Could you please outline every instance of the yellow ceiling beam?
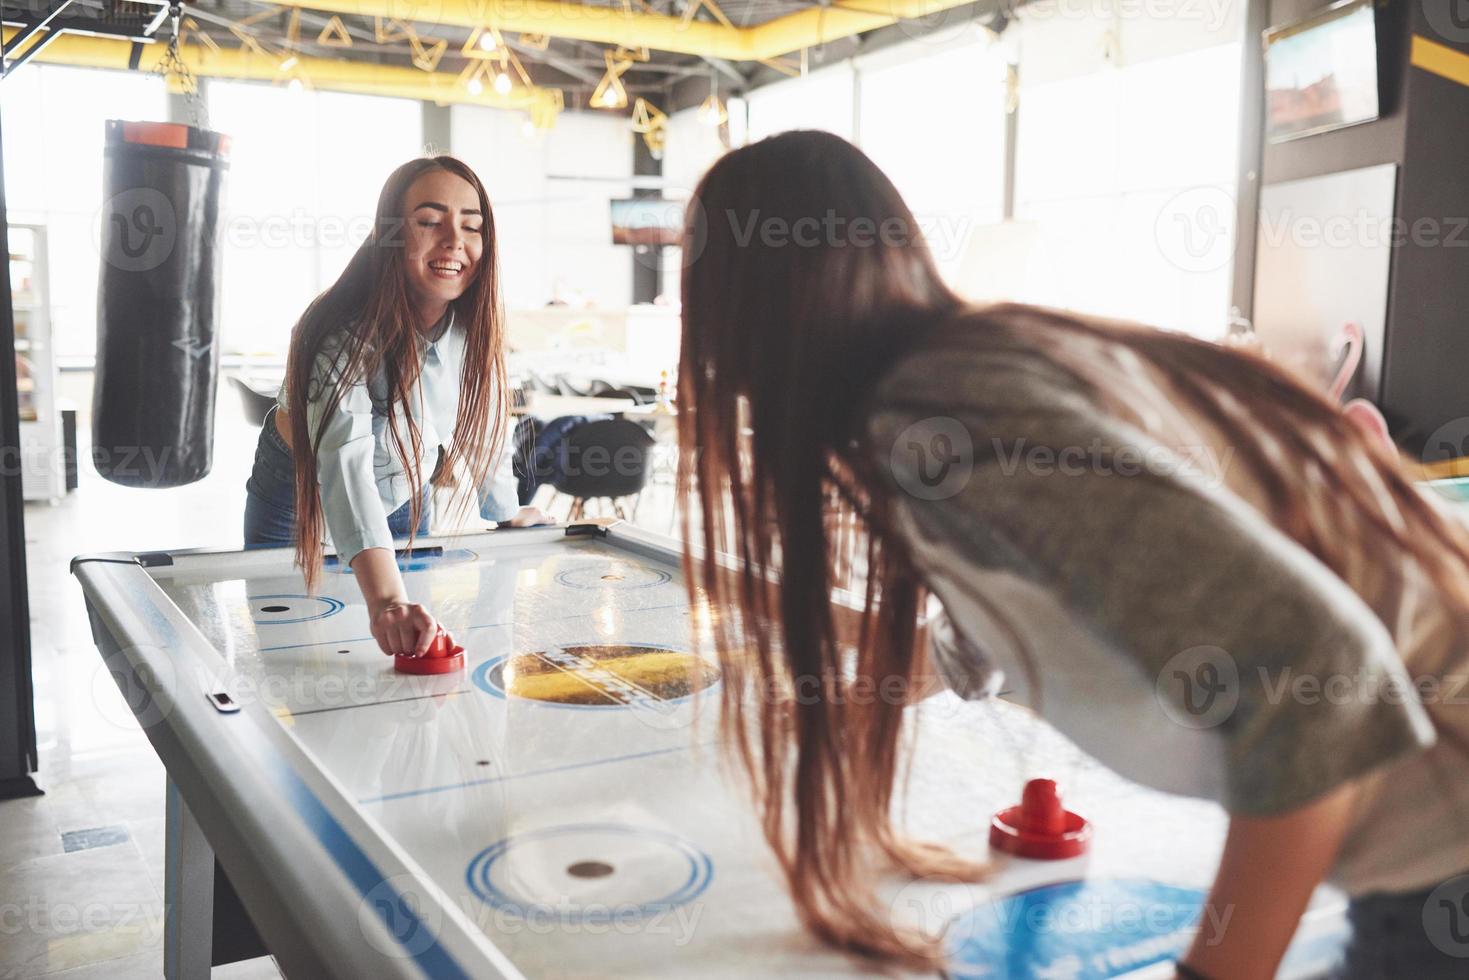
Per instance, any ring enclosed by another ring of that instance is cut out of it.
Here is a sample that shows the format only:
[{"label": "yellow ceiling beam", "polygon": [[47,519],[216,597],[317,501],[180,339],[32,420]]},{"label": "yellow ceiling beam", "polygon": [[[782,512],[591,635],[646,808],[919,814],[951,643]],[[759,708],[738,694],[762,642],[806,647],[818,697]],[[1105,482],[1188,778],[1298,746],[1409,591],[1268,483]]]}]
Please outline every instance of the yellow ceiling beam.
[{"label": "yellow ceiling beam", "polygon": [[740,31],[704,21],[684,24],[681,18],[617,7],[586,6],[560,0],[305,0],[291,5],[329,13],[389,17],[413,22],[471,28],[492,26],[498,30],[581,40],[634,49],[642,47],[738,60],[742,55],[744,40]]},{"label": "yellow ceiling beam", "polygon": [[[398,97],[446,104],[455,103],[524,110],[533,114],[559,100],[560,93],[551,89],[518,87],[508,95],[501,96],[488,86],[480,95],[471,94],[459,81],[457,74],[421,71],[415,68],[372,64],[367,62],[300,55],[289,73],[281,71],[279,59],[243,48],[222,48],[216,51],[201,45],[180,46],[180,56],[194,76],[282,83],[300,74],[315,89]],[[127,70],[132,46],[130,42],[82,35],[65,34],[49,43],[32,61],[71,66]],[[150,71],[163,55],[164,44],[146,44],[138,67]],[[16,31],[7,27],[3,32],[7,42]]]},{"label": "yellow ceiling beam", "polygon": [[303,0],[289,5],[331,13],[382,17],[469,28],[492,26],[500,30],[580,40],[632,49],[644,48],[738,61],[766,60],[906,20],[933,15],[972,0],[839,0],[824,8],[815,6],[757,25],[742,28],[730,24],[684,19],[621,6],[588,6],[564,0]]}]

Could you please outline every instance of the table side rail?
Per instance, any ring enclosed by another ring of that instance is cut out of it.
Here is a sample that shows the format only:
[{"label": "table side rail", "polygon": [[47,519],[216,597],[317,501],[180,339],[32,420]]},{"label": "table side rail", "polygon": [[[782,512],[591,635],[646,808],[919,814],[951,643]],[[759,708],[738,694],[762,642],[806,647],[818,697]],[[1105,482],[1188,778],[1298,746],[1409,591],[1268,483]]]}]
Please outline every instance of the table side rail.
[{"label": "table side rail", "polygon": [[[79,559],[72,567],[85,592],[96,639],[111,672],[121,686],[139,720],[271,948],[291,974],[304,976],[383,977],[460,976],[521,978],[520,972],[410,858],[379,833],[262,704],[245,705],[237,714],[221,714],[207,701],[205,690],[228,676],[229,666],[140,565],[116,561]],[[413,929],[390,931],[383,918],[414,912],[401,893],[406,886],[418,904]]]}]

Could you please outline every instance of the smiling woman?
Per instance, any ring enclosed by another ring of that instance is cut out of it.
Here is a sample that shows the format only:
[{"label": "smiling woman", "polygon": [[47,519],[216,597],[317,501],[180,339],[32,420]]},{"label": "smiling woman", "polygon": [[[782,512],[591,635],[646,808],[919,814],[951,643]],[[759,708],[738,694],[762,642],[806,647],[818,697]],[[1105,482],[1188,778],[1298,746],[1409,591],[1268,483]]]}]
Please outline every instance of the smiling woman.
[{"label": "smiling woman", "polygon": [[[310,304],[293,333],[286,381],[261,433],[247,493],[245,537],[247,547],[292,545],[311,589],[321,570],[323,532],[329,532],[340,560],[351,567],[367,604],[372,632],[385,654],[424,654],[439,626],[427,608],[408,600],[394,557],[394,539],[428,532],[428,484],[452,489],[461,511],[474,491],[482,518],[526,525],[545,519],[531,508],[517,509],[513,473],[499,465],[507,418],[503,329],[493,217],[485,190],[473,170],[452,156],[414,159],[391,174],[380,195],[372,233],[335,284]],[[469,475],[462,485],[455,476],[462,469]]]}]

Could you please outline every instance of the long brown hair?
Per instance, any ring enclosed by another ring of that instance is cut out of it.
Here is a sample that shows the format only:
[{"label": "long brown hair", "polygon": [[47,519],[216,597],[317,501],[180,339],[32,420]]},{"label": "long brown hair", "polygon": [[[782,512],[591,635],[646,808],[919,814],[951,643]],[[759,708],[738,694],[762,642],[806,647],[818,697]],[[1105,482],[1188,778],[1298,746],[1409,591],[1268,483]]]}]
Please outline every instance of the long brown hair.
[{"label": "long brown hair", "polygon": [[[405,258],[406,195],[415,179],[438,168],[462,178],[475,189],[483,217],[481,258],[464,293],[450,304],[456,327],[465,331],[465,353],[455,425],[439,471],[439,485],[452,484],[457,463],[464,462],[471,480],[455,494],[460,508],[465,507],[475,488],[482,485],[503,441],[508,404],[499,275],[493,214],[485,187],[471,168],[453,156],[441,155],[412,160],[396,169],[386,181],[378,199],[373,230],[336,282],[311,303],[294,329],[287,367],[287,403],[295,468],[296,558],[312,591],[321,572],[324,519],[318,484],[317,453],[329,419],[351,387],[381,374],[389,398],[385,410],[394,450],[403,462],[410,489],[410,543],[422,516],[424,477],[412,463],[422,457],[422,437],[410,403],[420,372],[417,326],[409,294]],[[323,371],[329,369],[333,382],[315,432],[309,431],[306,404],[324,396]]]},{"label": "long brown hair", "polygon": [[[1170,380],[1173,397],[1220,433],[1264,492],[1266,517],[1341,575],[1356,548],[1378,548],[1416,563],[1460,619],[1469,619],[1469,536],[1419,495],[1394,452],[1369,441],[1332,403],[1258,357],[1176,334],[1017,305],[969,309],[943,284],[909,209],[881,171],[854,146],[830,134],[791,131],[725,155],[703,178],[690,205],[682,286],[683,326],[679,382],[680,490],[690,598],[710,602],[714,640],[725,676],[722,701],[726,745],[750,782],[763,825],[805,925],[829,944],[863,955],[931,968],[940,961],[938,944],[904,932],[878,909],[871,881],[881,866],[974,878],[984,869],[941,848],[903,840],[891,822],[903,757],[902,698],[869,696],[873,690],[910,690],[923,581],[893,527],[893,492],[864,443],[859,406],[887,367],[915,346],[1015,345],[1047,356],[1111,411],[1130,412],[1128,394],[1112,389],[1095,351],[1121,351]],[[866,599],[850,656],[831,613],[839,528],[855,525],[863,542]],[[734,566],[695,560],[696,543],[706,556],[732,555]],[[793,228],[820,229],[797,242]]]}]

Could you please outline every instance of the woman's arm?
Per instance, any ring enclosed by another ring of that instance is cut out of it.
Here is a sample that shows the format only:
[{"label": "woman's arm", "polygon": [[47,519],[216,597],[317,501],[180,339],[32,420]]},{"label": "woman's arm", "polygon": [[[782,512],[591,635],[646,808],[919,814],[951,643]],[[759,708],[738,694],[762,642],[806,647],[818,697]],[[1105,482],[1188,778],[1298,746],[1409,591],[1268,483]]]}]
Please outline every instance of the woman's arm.
[{"label": "woman's arm", "polygon": [[384,653],[421,656],[426,653],[439,625],[425,606],[409,601],[393,550],[373,547],[362,550],[350,562],[368,610],[371,631]]},{"label": "woman's arm", "polygon": [[1350,784],[1285,814],[1270,817],[1232,816],[1223,855],[1198,933],[1184,962],[1192,971],[1215,980],[1271,980],[1314,889],[1327,874],[1344,839],[1357,793],[1354,784]]},{"label": "woman's arm", "polygon": [[555,523],[554,519],[537,508],[529,506],[521,507],[518,503],[517,483],[511,464],[511,451],[508,446],[502,446],[499,456],[490,469],[483,484],[477,488],[481,519],[515,527],[520,527]]},{"label": "woman's arm", "polygon": [[[333,351],[319,354],[314,369],[323,389],[318,397],[305,403],[307,432],[320,434],[315,448],[322,517],[341,560],[352,568],[368,611],[371,632],[385,655],[420,655],[427,651],[439,625],[425,607],[409,600],[397,564],[392,535],[376,482],[374,464],[373,408],[366,383],[351,384],[335,400],[333,391],[340,383],[338,357]],[[276,424],[294,455],[299,452],[291,441],[289,421],[284,411],[277,411]],[[335,401],[331,414],[324,417],[325,409]]]}]

